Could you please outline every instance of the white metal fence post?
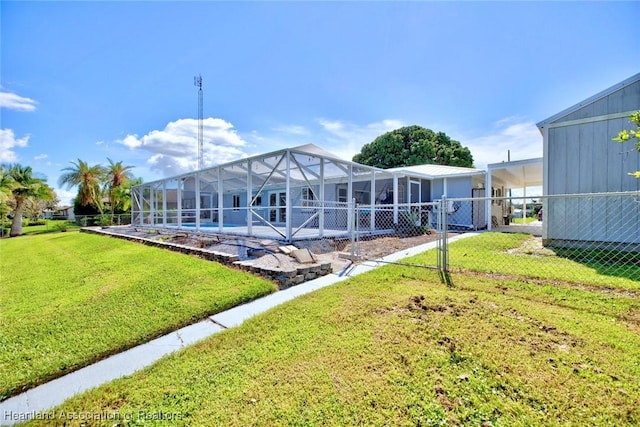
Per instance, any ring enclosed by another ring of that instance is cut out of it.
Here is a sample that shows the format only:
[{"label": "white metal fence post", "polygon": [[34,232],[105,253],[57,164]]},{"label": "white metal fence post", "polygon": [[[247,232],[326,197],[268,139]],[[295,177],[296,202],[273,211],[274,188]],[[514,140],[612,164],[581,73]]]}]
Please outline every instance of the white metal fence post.
[{"label": "white metal fence post", "polygon": [[351,260],[353,261],[355,258],[355,236],[357,225],[355,221],[356,215],[356,199],[352,198],[349,208],[349,225],[351,229]]},{"label": "white metal fence post", "polygon": [[446,196],[443,195],[437,206],[438,211],[437,220],[437,231],[438,235],[437,244],[437,267],[440,272],[448,272],[448,232],[448,223],[447,200]]}]

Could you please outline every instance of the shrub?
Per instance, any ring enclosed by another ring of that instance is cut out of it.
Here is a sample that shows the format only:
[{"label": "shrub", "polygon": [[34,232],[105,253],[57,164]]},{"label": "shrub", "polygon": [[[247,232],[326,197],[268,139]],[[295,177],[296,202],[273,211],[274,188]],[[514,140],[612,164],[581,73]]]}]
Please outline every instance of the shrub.
[{"label": "shrub", "polygon": [[30,226],[40,226],[45,225],[47,224],[46,220],[37,220],[23,219],[23,226],[27,227]]},{"label": "shrub", "polygon": [[425,234],[430,234],[430,229],[428,225],[418,212],[406,212],[402,212],[398,222],[394,227],[396,233],[405,236],[417,236]]}]

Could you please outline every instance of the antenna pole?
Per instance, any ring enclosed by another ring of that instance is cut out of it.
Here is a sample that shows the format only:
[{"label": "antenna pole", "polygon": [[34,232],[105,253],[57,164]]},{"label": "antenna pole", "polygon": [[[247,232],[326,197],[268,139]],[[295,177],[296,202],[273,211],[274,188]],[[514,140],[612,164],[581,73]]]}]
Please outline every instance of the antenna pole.
[{"label": "antenna pole", "polygon": [[194,85],[199,88],[198,93],[198,170],[201,170],[203,167],[203,84],[201,75],[196,76],[198,77],[194,77]]}]

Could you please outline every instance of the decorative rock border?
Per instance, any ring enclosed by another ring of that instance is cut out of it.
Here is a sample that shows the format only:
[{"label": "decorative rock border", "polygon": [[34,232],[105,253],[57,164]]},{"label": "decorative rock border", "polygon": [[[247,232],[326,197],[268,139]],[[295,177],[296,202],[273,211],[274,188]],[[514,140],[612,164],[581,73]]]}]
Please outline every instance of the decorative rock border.
[{"label": "decorative rock border", "polygon": [[294,269],[284,269],[277,267],[267,267],[255,265],[251,260],[240,261],[239,256],[204,248],[200,248],[136,236],[110,232],[106,229],[90,227],[80,228],[80,232],[84,232],[108,236],[122,239],[144,244],[150,246],[162,248],[194,256],[208,260],[218,262],[230,266],[234,266],[242,270],[261,276],[266,279],[276,282],[281,290],[328,274],[332,272],[332,267],[330,262],[322,263],[304,264]]}]

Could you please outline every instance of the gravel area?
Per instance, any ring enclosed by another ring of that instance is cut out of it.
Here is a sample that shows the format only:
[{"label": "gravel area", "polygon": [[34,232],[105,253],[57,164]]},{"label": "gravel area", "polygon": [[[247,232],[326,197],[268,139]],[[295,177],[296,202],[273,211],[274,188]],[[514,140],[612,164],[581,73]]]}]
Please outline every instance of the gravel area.
[{"label": "gravel area", "polygon": [[[112,233],[145,238],[157,241],[174,243],[199,248],[205,248],[220,252],[239,256],[241,261],[250,261],[252,265],[263,267],[276,267],[283,270],[294,269],[301,264],[292,256],[282,253],[278,248],[286,243],[270,240],[263,240],[255,238],[230,236],[155,228],[145,228],[129,226],[109,227],[108,231]],[[436,232],[417,236],[369,236],[355,243],[357,260],[377,259],[398,251],[430,242],[435,241],[437,237]],[[321,239],[319,240],[297,241],[291,244],[297,248],[306,248],[310,250],[318,262],[331,262],[334,273],[348,267],[352,262],[344,256],[351,253],[351,241],[347,239]]]}]

